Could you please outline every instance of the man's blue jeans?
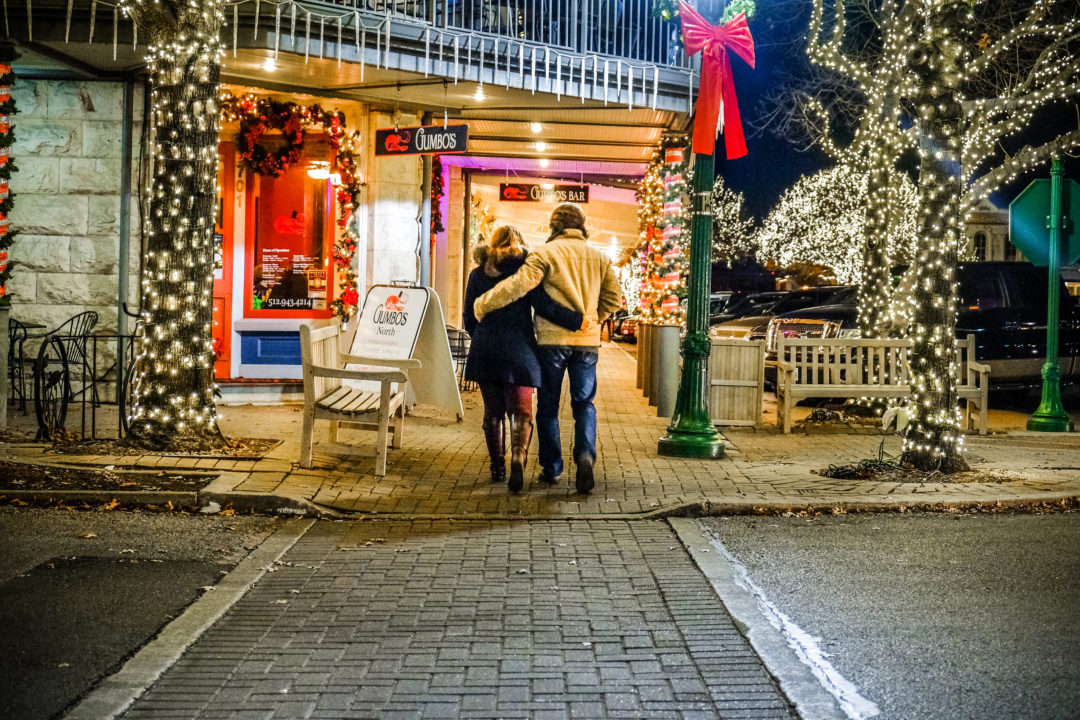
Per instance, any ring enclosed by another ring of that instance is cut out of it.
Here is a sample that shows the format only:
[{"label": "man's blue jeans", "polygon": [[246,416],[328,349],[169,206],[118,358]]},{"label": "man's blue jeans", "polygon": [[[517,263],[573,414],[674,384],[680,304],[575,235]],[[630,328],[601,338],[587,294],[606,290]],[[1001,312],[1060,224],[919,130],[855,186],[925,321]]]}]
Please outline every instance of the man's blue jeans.
[{"label": "man's blue jeans", "polygon": [[540,346],[537,352],[541,370],[542,385],[538,390],[536,421],[539,440],[539,464],[552,478],[562,473],[563,465],[559,420],[559,406],[564,373],[569,375],[570,398],[575,430],[573,450],[575,460],[585,459],[596,460],[596,412],[593,403],[596,391],[596,365],[599,357],[596,352],[555,347]]}]

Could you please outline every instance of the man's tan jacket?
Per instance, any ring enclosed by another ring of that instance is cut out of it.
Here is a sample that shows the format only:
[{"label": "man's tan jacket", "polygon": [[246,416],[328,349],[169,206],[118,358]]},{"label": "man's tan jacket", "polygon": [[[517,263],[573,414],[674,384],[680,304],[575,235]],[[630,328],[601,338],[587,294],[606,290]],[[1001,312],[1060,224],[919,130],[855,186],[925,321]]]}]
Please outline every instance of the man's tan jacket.
[{"label": "man's tan jacket", "polygon": [[[581,231],[568,228],[561,234],[529,254],[524,264],[512,275],[478,298],[473,307],[478,319],[517,300],[541,283],[550,297],[566,306],[582,312],[587,317],[594,314],[600,323],[622,306],[622,291],[610,258],[589,245]],[[600,343],[600,326],[586,331],[571,331],[560,327],[536,315],[534,322],[538,345],[599,347]]]}]

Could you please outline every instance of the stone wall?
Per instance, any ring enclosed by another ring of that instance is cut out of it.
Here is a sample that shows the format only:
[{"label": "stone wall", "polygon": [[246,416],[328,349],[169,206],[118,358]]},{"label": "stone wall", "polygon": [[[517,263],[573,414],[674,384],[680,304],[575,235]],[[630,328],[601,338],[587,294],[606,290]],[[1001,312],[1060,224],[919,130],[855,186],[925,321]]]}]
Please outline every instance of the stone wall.
[{"label": "stone wall", "polygon": [[[99,313],[98,330],[116,329],[119,255],[121,140],[123,87],[121,83],[42,80],[19,80],[12,91],[20,113],[13,118],[16,140],[11,152],[19,169],[10,184],[16,196],[9,222],[20,233],[10,253],[16,264],[9,286],[12,297],[12,317],[42,324],[52,329],[71,316],[88,308]],[[136,194],[131,205],[130,304],[137,299],[140,258],[140,221]],[[142,128],[142,86],[137,84],[134,103],[136,123],[132,137],[134,149],[133,196],[139,191],[138,162]]]},{"label": "stone wall", "polygon": [[[385,113],[373,112],[369,116],[369,144],[371,158],[368,188],[370,240],[366,265],[369,285],[398,281],[417,282],[419,278],[418,251],[419,230],[418,213],[421,196],[422,171],[420,155],[374,158],[375,129],[393,126],[393,118]],[[419,117],[407,114],[398,121],[402,127],[419,125]]]}]

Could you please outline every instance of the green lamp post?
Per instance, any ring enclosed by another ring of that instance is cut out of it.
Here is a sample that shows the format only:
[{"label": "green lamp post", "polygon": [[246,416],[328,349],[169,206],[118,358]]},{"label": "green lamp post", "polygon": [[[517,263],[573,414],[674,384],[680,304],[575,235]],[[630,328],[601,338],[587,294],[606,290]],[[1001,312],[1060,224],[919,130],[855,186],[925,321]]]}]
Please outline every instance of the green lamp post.
[{"label": "green lamp post", "polygon": [[1080,186],[1074,181],[1065,181],[1061,155],[1053,157],[1049,181],[1042,179],[1034,181],[1010,205],[1010,239],[1037,266],[1046,265],[1048,269],[1047,328],[1046,361],[1042,369],[1042,392],[1040,405],[1027,421],[1028,431],[1055,432],[1071,432],[1075,427],[1062,403],[1060,389],[1060,369],[1058,363],[1060,298],[1060,284],[1059,273],[1063,254],[1069,263],[1080,257],[1080,236],[1069,219],[1071,206],[1073,213],[1080,204]]},{"label": "green lamp post", "polygon": [[712,223],[711,200],[714,177],[713,156],[695,153],[686,327],[687,333],[682,347],[683,365],[680,383],[671,422],[666,435],[658,441],[658,453],[663,456],[714,459],[723,457],[725,449],[724,441],[711,422],[706,402],[708,362],[711,347],[708,335],[708,305],[710,288]]},{"label": "green lamp post", "polygon": [[741,157],[747,154],[735,93],[729,53],[739,56],[752,68],[755,63],[754,44],[747,22],[747,12],[739,12],[729,21],[714,26],[684,0],[679,0],[678,11],[685,49],[689,57],[701,52],[702,71],[693,134],[694,172],[686,328],[687,332],[682,348],[683,368],[671,422],[666,435],[658,441],[658,453],[663,456],[716,459],[724,456],[724,442],[712,424],[707,407],[708,362],[711,346],[708,334],[708,306],[711,276],[712,212],[712,194],[715,172],[713,155],[718,127],[722,124],[728,159]]}]

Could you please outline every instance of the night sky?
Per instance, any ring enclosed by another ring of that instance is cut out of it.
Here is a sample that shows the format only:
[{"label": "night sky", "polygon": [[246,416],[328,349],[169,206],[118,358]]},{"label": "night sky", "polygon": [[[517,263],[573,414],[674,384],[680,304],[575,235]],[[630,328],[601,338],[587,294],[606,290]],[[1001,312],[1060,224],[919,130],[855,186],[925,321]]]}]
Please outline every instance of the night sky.
[{"label": "night sky", "polygon": [[[781,194],[803,175],[811,174],[833,164],[832,160],[817,147],[802,152],[767,129],[757,129],[766,110],[763,104],[764,96],[781,82],[777,71],[793,72],[802,64],[803,45],[798,41],[808,25],[810,2],[804,3],[801,18],[790,17],[791,4],[784,2],[771,3],[763,0],[758,3],[758,14],[749,24],[755,41],[756,68],[752,70],[740,59],[733,57],[732,64],[739,106],[749,152],[745,157],[730,161],[725,158],[722,139],[717,143],[716,172],[730,188],[744,193],[746,211],[760,221],[771,209]],[[1029,136],[1013,139],[1008,150],[1014,152],[1025,144],[1056,135],[1076,125],[1080,118],[1076,106],[1058,107],[1038,117]],[[1049,177],[1049,163],[990,196],[998,207],[1007,207],[1009,201],[1037,177]],[[1065,159],[1066,176],[1080,180],[1080,156]]]}]

